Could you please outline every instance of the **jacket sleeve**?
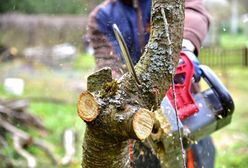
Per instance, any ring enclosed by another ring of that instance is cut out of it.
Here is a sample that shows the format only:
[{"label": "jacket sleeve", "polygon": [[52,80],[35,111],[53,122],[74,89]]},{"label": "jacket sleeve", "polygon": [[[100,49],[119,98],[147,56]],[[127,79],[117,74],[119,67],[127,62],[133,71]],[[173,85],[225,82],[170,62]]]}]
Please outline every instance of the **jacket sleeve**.
[{"label": "jacket sleeve", "polygon": [[88,24],[87,31],[90,42],[94,50],[94,54],[96,62],[96,69],[100,69],[104,67],[108,67],[112,68],[113,76],[115,77],[119,77],[121,73],[121,65],[122,65],[118,55],[115,53],[119,53],[121,52],[115,51],[119,49],[117,41],[115,39],[114,34],[112,29],[112,25],[108,24],[108,17],[104,15],[104,13],[100,11],[97,7],[90,15],[88,19]]},{"label": "jacket sleeve", "polygon": [[202,43],[209,29],[210,22],[210,18],[208,13],[204,7],[202,0],[185,0],[185,13],[184,32],[184,39],[190,40],[194,45],[196,48],[196,52],[199,53]]}]

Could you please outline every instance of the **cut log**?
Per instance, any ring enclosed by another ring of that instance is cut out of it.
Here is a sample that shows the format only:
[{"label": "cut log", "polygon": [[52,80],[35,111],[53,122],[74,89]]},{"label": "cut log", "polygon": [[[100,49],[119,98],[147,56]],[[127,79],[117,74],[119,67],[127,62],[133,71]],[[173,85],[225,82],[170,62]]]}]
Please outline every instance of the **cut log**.
[{"label": "cut log", "polygon": [[80,96],[77,107],[78,114],[82,120],[89,122],[95,119],[99,114],[98,104],[95,98],[90,92],[86,91],[80,95]]},{"label": "cut log", "polygon": [[138,138],[138,139],[143,140],[145,139],[151,134],[154,122],[153,115],[149,110],[142,108],[134,115],[133,122],[133,128],[135,133]]}]

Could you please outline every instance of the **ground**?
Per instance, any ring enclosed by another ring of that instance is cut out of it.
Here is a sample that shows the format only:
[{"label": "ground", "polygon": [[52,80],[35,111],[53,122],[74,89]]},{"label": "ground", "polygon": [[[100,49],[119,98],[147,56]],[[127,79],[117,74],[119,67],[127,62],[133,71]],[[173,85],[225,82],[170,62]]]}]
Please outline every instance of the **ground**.
[{"label": "ground", "polygon": [[216,168],[227,168],[231,167],[236,168],[243,168],[247,167],[248,163],[248,121],[247,123],[248,115],[248,102],[247,104],[248,96],[248,84],[247,86],[248,78],[248,68],[229,68],[224,70],[215,70],[219,72],[219,76],[223,76],[223,73],[226,73],[227,79],[223,79],[228,87],[234,99],[235,105],[235,109],[232,120],[232,123],[226,127],[213,134],[214,139],[217,149],[217,161]]}]

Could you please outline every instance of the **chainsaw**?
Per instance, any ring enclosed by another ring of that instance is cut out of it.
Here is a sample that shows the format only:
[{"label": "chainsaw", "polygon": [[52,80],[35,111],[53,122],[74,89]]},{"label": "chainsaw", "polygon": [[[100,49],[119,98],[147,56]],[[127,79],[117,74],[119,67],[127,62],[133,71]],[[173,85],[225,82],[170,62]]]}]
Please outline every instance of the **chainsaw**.
[{"label": "chainsaw", "polygon": [[[232,114],[234,110],[234,103],[232,98],[227,89],[216,75],[208,66],[204,65],[199,65],[202,72],[202,78],[205,80],[209,87],[207,90],[194,94],[191,93],[192,82],[199,80],[195,80],[194,71],[194,66],[192,62],[183,50],[180,54],[179,64],[176,69],[176,73],[174,79],[175,88],[176,96],[176,107],[174,107],[173,90],[171,85],[167,93],[161,104],[162,109],[163,107],[164,114],[169,120],[174,132],[178,129],[175,119],[175,108],[177,108],[178,116],[181,122],[179,123],[183,129],[184,139],[187,139],[187,141],[184,140],[186,146],[192,142],[194,142],[229,124],[231,122]],[[128,71],[134,76],[138,84],[140,83],[135,72],[133,64],[125,42],[123,38],[121,33],[115,23],[113,26],[113,30],[120,47],[127,66]]]},{"label": "chainsaw", "polygon": [[[199,82],[199,76],[195,75],[194,64],[187,55],[185,51],[181,51],[179,59],[179,63],[176,69],[176,73],[173,81],[174,85],[170,87],[161,103],[161,108],[170,125],[171,129],[167,137],[162,140],[163,147],[167,149],[168,161],[168,167],[178,167],[172,155],[177,159],[181,149],[172,146],[178,144],[177,137],[182,140],[183,144],[180,145],[185,149],[205,137],[229,124],[231,120],[234,109],[234,102],[229,92],[214,72],[206,65],[200,65],[201,77],[207,84],[208,88],[206,90],[193,93],[191,91],[192,85]],[[116,24],[113,25],[113,30],[117,39],[129,73],[133,75],[137,83],[140,84],[134,69],[134,67],[125,42]]]},{"label": "chainsaw", "polygon": [[[192,62],[185,53],[183,50],[180,54],[180,59],[179,64],[176,69],[176,73],[174,78],[176,99],[176,105],[178,116],[181,122],[181,127],[183,131],[184,146],[186,147],[200,139],[222,128],[230,123],[234,109],[234,103],[232,98],[229,92],[217,76],[208,66],[204,65],[199,65],[202,72],[202,77],[208,86],[208,88],[203,91],[196,93],[192,94],[191,89],[192,83],[195,81],[194,76],[194,66]],[[172,130],[175,131],[179,128],[175,123],[174,118],[176,117],[172,116],[175,112],[173,93],[172,87],[171,85],[168,91],[167,90],[166,96],[162,102],[161,106],[164,110],[164,114],[170,119],[171,125],[174,129]],[[169,113],[168,108],[170,111]]]}]

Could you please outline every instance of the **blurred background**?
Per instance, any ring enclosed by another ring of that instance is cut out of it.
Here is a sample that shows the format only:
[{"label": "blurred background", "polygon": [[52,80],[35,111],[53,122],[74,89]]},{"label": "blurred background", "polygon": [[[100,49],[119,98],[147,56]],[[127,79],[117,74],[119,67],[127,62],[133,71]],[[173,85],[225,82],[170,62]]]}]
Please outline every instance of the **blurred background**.
[{"label": "blurred background", "polygon": [[[85,34],[88,13],[102,1],[98,0],[21,0],[0,0],[0,161],[0,167],[27,167],[27,163],[31,167],[52,167],[57,164],[61,167],[80,167],[83,135],[85,126],[82,120],[77,116],[76,105],[79,94],[86,89],[86,77],[94,70],[95,62]],[[217,149],[216,167],[221,168],[245,168],[248,164],[248,49],[248,0],[205,0],[204,2],[212,17],[211,29],[205,41],[200,54],[200,63],[208,65],[216,72],[233,96],[236,107],[231,124],[213,134],[214,139]]]}]

